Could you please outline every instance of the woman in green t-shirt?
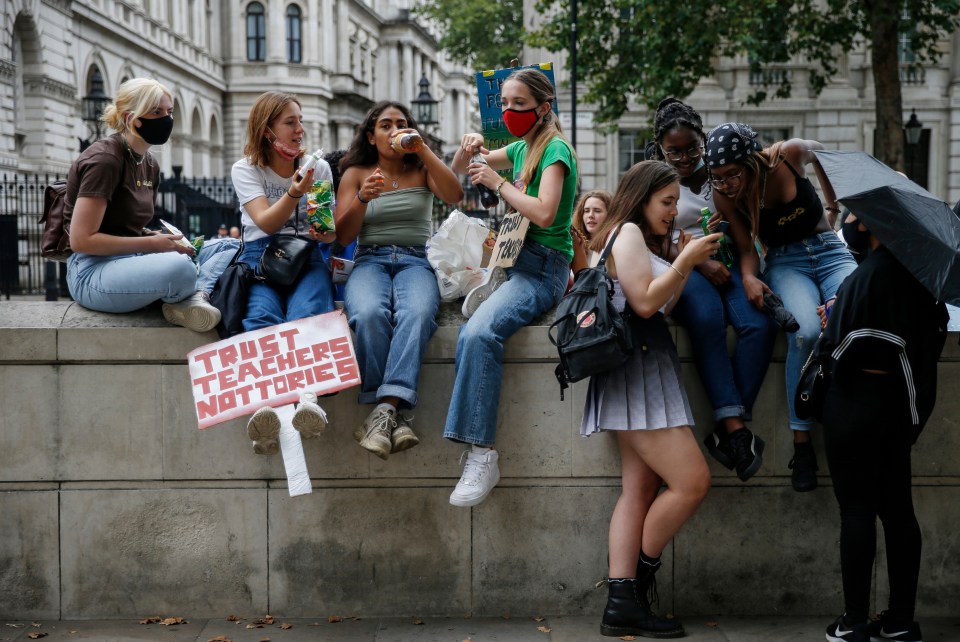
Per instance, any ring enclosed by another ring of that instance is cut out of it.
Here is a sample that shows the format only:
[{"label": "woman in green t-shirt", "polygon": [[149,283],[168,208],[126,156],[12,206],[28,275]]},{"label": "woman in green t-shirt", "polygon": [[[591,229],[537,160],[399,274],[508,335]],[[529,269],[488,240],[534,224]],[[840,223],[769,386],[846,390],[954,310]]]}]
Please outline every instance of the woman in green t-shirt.
[{"label": "woman in green t-shirt", "polygon": [[[485,185],[530,222],[523,245],[512,268],[493,268],[488,281],[470,294],[463,307],[471,316],[461,329],[456,352],[456,375],[444,435],[447,439],[471,445],[461,479],[449,500],[455,506],[473,506],[483,501],[499,480],[498,454],[494,447],[505,340],[557,304],[567,284],[573,251],[570,228],[578,179],[576,154],[563,135],[558,119],[552,108],[554,89],[548,78],[539,70],[529,68],[516,71],[504,83],[501,90],[503,118],[510,133],[522,139],[494,152],[485,150],[481,133],[465,134],[451,167],[458,173],[468,172],[474,185]],[[514,181],[510,183],[496,172],[512,168]],[[488,164],[469,162],[477,151],[484,155]]]}]

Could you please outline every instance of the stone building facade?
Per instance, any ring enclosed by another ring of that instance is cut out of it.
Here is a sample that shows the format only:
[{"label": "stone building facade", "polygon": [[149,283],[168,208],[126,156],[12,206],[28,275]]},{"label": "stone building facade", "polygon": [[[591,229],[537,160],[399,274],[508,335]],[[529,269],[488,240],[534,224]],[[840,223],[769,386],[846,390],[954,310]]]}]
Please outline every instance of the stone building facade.
[{"label": "stone building facade", "polygon": [[4,0],[0,22],[0,172],[64,172],[79,152],[80,142],[95,138],[93,126],[83,120],[83,100],[100,80],[109,97],[125,79],[141,76],[157,78],[174,92],[176,123],[170,142],[154,150],[166,175],[179,165],[185,176],[224,176],[241,153],[247,115],[255,98],[265,90],[289,91],[301,97],[306,130],[305,144],[311,149],[346,147],[358,122],[375,100],[392,99],[409,104],[417,95],[421,78],[429,80],[431,97],[439,101],[439,124],[426,128],[441,144],[457,141],[476,111],[472,73],[448,63],[437,49],[434,33],[411,13],[411,0]]}]

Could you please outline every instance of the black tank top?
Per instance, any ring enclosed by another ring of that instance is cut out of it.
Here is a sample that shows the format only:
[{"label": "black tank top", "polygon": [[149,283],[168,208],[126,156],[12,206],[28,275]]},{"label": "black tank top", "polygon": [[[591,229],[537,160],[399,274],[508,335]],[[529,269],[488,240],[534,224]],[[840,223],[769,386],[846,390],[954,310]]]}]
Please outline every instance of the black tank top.
[{"label": "black tank top", "polygon": [[823,216],[823,208],[815,189],[809,179],[801,178],[789,162],[783,161],[795,177],[796,195],[792,201],[760,210],[758,232],[760,240],[768,247],[776,247],[799,241],[809,236],[813,233]]}]

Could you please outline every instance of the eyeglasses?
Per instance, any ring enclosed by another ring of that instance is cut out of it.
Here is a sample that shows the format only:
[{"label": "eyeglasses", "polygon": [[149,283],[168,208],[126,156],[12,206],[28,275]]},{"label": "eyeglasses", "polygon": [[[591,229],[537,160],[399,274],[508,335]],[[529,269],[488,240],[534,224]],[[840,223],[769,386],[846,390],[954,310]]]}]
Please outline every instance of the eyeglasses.
[{"label": "eyeglasses", "polygon": [[719,189],[725,185],[731,188],[735,188],[739,186],[741,182],[741,178],[744,172],[744,171],[721,178],[717,178],[712,175],[709,179],[709,183],[714,187]]},{"label": "eyeglasses", "polygon": [[669,151],[662,148],[661,149],[666,159],[673,162],[679,162],[685,155],[689,160],[694,160],[700,158],[703,152],[704,148],[703,145],[692,147],[684,151]]}]

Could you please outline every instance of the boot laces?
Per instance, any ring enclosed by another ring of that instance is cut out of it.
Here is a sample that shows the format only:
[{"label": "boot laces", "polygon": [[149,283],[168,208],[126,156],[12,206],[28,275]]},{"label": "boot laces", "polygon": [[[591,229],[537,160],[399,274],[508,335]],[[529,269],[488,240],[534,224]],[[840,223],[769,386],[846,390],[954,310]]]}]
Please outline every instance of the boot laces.
[{"label": "boot laces", "polygon": [[374,435],[379,433],[389,439],[393,429],[396,427],[396,422],[387,411],[382,411],[373,421],[369,435]]}]

